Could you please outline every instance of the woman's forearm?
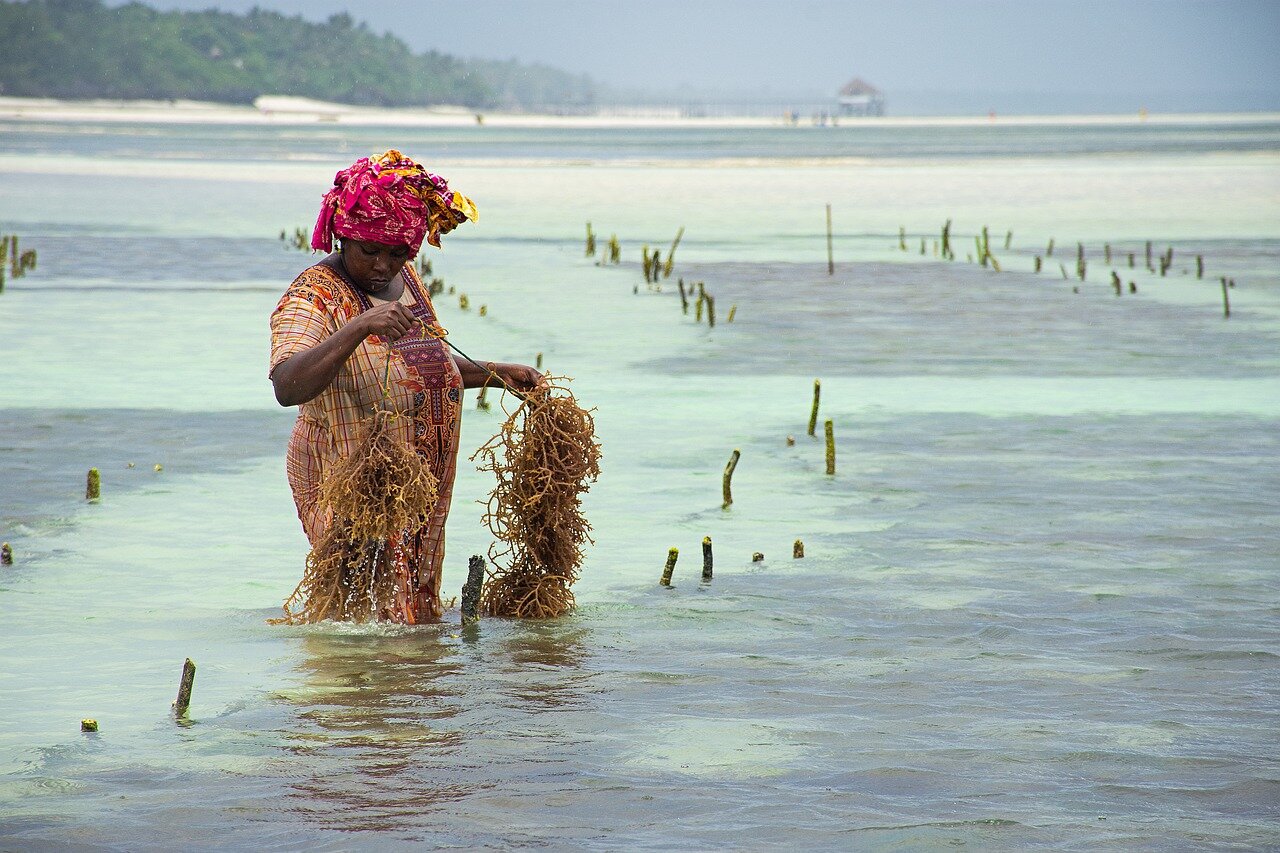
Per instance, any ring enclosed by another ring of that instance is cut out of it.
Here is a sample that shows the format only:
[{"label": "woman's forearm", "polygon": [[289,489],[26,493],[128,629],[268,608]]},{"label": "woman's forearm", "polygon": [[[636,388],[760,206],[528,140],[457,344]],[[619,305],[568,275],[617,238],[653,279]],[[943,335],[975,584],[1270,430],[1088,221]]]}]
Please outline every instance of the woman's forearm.
[{"label": "woman's forearm", "polygon": [[[527,391],[533,387],[539,375],[533,368],[515,363],[497,363],[482,360],[476,363],[455,354],[454,361],[462,377],[464,388],[476,388],[484,386],[501,387],[505,384],[518,391]],[[498,378],[493,377],[490,367],[498,374]]]},{"label": "woman's forearm", "polygon": [[335,378],[347,360],[367,335],[363,324],[353,320],[315,346],[294,354],[276,366],[271,376],[276,399],[283,406],[300,405],[319,396]]}]

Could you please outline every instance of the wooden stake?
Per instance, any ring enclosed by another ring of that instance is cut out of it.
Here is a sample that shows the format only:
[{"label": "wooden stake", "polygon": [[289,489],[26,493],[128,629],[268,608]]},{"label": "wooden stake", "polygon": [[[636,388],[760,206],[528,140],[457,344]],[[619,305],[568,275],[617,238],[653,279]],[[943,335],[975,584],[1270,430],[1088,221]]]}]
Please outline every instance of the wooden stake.
[{"label": "wooden stake", "polygon": [[813,403],[812,401],[811,415],[808,426],[808,435],[815,436],[816,426],[819,408],[820,392],[821,385],[819,379],[815,379],[814,384]]},{"label": "wooden stake", "polygon": [[1035,257],[1035,272],[1040,274],[1042,267],[1042,260],[1041,256],[1037,255]]},{"label": "wooden stake", "polygon": [[1196,255],[1197,277],[1199,279],[1203,279],[1204,267],[1203,255]]},{"label": "wooden stake", "polygon": [[473,555],[469,558],[467,579],[462,588],[461,597],[461,621],[463,625],[470,625],[479,622],[478,606],[483,586],[485,571],[485,559],[479,555]]},{"label": "wooden stake", "polygon": [[954,260],[954,254],[950,245],[949,236],[951,225],[951,221],[949,218],[944,224],[941,236],[941,254],[944,260]]},{"label": "wooden stake", "polygon": [[1222,277],[1221,281],[1224,309],[1224,319],[1230,317],[1230,307],[1228,289],[1228,281],[1226,277]]},{"label": "wooden stake", "polygon": [[715,324],[715,304],[714,299],[709,293],[706,296],[708,323],[710,328],[714,328]]},{"label": "wooden stake", "polygon": [[196,668],[195,664],[190,658],[186,658],[182,670],[178,694],[172,706],[175,716],[181,717],[186,715],[190,703]]},{"label": "wooden stake", "polygon": [[682,313],[687,316],[688,310],[689,305],[687,296],[682,278],[678,278],[678,285],[682,308]]},{"label": "wooden stake", "polygon": [[1008,250],[1011,246],[1012,235],[1012,231],[1008,229],[1004,243],[1004,249]]},{"label": "wooden stake", "polygon": [[900,251],[906,252],[907,248],[905,240],[906,235],[904,226],[900,226],[899,233],[899,247]]},{"label": "wooden stake", "polygon": [[1104,243],[1104,260],[1105,264],[1110,265],[1112,261],[1112,252],[1111,247],[1109,243]]},{"label": "wooden stake", "polygon": [[833,420],[827,419],[824,424],[826,445],[826,475],[835,475],[835,469],[836,455],[833,424]]},{"label": "wooden stake", "polygon": [[1053,254],[1054,243],[1054,239],[1051,237],[1047,245],[1047,248],[1045,254],[1046,257],[1051,257]]},{"label": "wooden stake", "polygon": [[669,251],[663,270],[663,277],[668,279],[672,272],[675,253],[685,230],[684,226],[680,226]]},{"label": "wooden stake", "polygon": [[733,500],[731,490],[731,479],[740,458],[740,450],[735,448],[726,466],[723,474],[722,483],[722,491],[723,503],[722,508],[726,509],[733,504]]},{"label": "wooden stake", "polygon": [[702,582],[711,582],[713,575],[713,565],[712,542],[710,536],[704,536],[702,543],[703,560],[702,577]]},{"label": "wooden stake", "polygon": [[1115,295],[1118,297],[1122,295],[1122,283],[1118,274],[1113,270],[1111,273],[1112,284],[1115,290]]},{"label": "wooden stake", "polygon": [[730,323],[734,322],[737,307],[735,303],[733,306],[732,304],[728,314],[726,318],[726,322]]},{"label": "wooden stake", "polygon": [[543,353],[539,351],[536,355],[535,365],[535,369],[541,371],[543,362]]},{"label": "wooden stake", "polygon": [[666,562],[660,582],[660,585],[668,587],[671,585],[671,580],[678,557],[678,548],[672,547],[669,550]]},{"label": "wooden stake", "polygon": [[833,250],[832,221],[831,204],[826,204],[826,232],[827,240],[828,272],[829,276],[834,274]]},{"label": "wooden stake", "polygon": [[804,558],[805,554],[803,541],[799,539],[796,539],[793,545],[793,559],[799,559]]},{"label": "wooden stake", "polygon": [[99,469],[95,468],[90,468],[87,475],[86,492],[86,499],[90,501],[96,501],[100,499],[100,476]]}]

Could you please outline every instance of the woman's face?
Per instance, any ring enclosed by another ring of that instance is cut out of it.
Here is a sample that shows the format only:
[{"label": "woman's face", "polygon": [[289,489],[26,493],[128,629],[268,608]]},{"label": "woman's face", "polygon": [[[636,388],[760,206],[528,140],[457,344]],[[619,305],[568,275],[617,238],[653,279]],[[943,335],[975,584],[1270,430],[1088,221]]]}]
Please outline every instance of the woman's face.
[{"label": "woman's face", "polygon": [[391,245],[362,240],[344,239],[342,243],[342,263],[354,283],[365,292],[376,293],[385,290],[395,279],[412,256],[411,249],[406,245]]}]

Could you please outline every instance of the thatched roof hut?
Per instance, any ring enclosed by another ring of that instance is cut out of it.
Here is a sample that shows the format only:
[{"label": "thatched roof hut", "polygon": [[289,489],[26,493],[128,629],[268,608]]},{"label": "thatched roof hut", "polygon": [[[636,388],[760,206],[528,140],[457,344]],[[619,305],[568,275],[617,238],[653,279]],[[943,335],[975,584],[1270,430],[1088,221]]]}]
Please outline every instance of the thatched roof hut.
[{"label": "thatched roof hut", "polygon": [[885,102],[883,93],[878,89],[860,78],[855,77],[851,80],[840,90],[838,99],[840,115],[883,115]]}]

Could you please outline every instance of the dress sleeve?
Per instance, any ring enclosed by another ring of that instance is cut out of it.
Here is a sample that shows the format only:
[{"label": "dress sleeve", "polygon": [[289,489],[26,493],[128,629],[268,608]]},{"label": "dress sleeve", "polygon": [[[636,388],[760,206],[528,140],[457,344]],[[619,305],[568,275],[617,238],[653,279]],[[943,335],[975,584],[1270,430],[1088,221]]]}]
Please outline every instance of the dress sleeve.
[{"label": "dress sleeve", "polygon": [[294,354],[312,348],[330,335],[336,328],[333,306],[333,293],[327,285],[305,273],[292,283],[277,305],[270,318],[271,340],[269,375],[281,363]]}]

